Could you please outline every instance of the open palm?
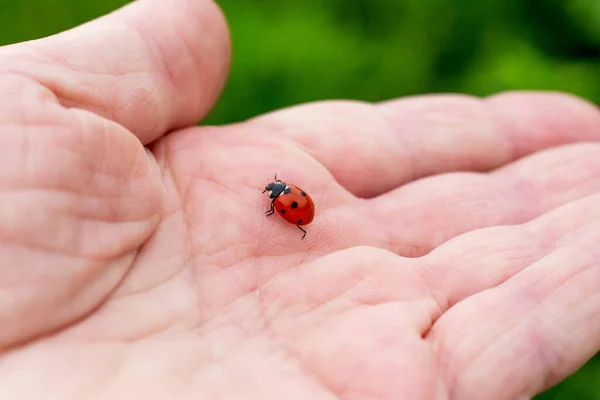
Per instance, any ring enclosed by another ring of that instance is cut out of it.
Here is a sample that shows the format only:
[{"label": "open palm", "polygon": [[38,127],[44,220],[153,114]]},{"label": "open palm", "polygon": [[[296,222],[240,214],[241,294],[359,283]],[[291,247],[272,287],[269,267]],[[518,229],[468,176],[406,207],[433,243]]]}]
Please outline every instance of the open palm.
[{"label": "open palm", "polygon": [[[141,0],[107,17],[58,36],[0,49],[0,368],[0,398],[13,399],[512,399],[529,397],[567,377],[600,349],[600,157],[600,112],[584,101],[560,94],[509,93],[482,100],[461,96],[425,96],[372,105],[355,102],[326,102],[300,106],[224,127],[192,127],[211,108],[226,78],[230,47],[222,18],[212,2],[196,0],[159,1]],[[316,203],[316,216],[305,235],[276,215],[264,218],[270,200],[261,192],[274,175],[307,191]]]}]

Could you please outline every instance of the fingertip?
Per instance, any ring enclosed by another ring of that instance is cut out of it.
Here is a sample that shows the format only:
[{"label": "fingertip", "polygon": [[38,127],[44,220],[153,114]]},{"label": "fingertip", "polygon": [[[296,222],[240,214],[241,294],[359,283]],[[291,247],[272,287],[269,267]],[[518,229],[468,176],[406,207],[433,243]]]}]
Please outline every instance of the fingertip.
[{"label": "fingertip", "polygon": [[[156,57],[156,68],[160,70],[171,86],[172,122],[171,129],[192,125],[207,114],[216,101],[224,86],[230,69],[231,55],[231,42],[229,29],[225,15],[216,2],[212,0],[178,0],[167,3],[161,0],[144,0],[149,4],[143,12],[132,7],[123,14],[123,19],[130,25],[134,27],[146,38],[152,55]],[[158,29],[154,17],[159,13],[169,24]],[[189,98],[181,94],[188,94]]]},{"label": "fingertip", "polygon": [[555,92],[513,91],[496,94],[489,97],[485,100],[499,125],[513,145],[514,152],[513,157],[518,158],[536,151],[559,145],[586,140],[600,140],[600,133],[597,128],[600,124],[600,109],[594,104],[582,98],[569,93]]}]

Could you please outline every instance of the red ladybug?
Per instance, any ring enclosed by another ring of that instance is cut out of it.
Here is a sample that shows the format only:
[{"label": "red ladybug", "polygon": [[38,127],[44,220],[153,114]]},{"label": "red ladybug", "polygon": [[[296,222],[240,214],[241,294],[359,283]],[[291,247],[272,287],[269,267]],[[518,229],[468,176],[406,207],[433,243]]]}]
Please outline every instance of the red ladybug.
[{"label": "red ladybug", "polygon": [[277,175],[275,175],[275,181],[268,184],[263,192],[268,192],[268,196],[272,199],[270,209],[264,213],[267,217],[271,215],[276,211],[282,218],[288,222],[296,225],[300,230],[304,232],[302,239],[306,236],[306,231],[300,226],[309,224],[314,218],[314,204],[310,196],[296,185],[289,184],[277,179]]}]

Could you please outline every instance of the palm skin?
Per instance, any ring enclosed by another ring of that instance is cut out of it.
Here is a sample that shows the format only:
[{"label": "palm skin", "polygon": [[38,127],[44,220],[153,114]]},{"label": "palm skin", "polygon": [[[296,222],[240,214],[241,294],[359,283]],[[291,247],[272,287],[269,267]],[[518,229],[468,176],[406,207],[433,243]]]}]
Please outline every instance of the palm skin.
[{"label": "palm skin", "polygon": [[[325,102],[296,107],[225,127],[192,127],[213,104],[225,80],[229,58],[228,34],[217,8],[208,1],[180,0],[168,3],[144,0],[83,27],[55,37],[0,49],[0,182],[2,186],[0,239],[0,398],[89,399],[526,399],[565,378],[600,349],[600,249],[599,111],[592,105],[561,94],[509,93],[482,100],[459,96],[425,96],[372,105],[350,102]],[[273,174],[306,190],[316,203],[316,217],[303,241],[300,230],[275,215],[264,218],[270,200],[261,192]]]}]

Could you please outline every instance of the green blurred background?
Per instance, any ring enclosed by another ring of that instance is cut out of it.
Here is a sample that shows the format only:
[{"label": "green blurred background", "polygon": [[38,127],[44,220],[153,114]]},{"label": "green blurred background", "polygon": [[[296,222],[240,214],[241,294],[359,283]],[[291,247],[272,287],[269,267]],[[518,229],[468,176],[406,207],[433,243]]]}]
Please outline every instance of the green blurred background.
[{"label": "green blurred background", "polygon": [[[219,124],[237,121],[279,108],[313,100],[340,98],[374,101],[414,94],[436,92],[459,92],[482,95],[513,89],[565,90],[600,105],[600,0],[279,0],[219,0],[231,27],[234,53],[230,79],[221,98],[204,123]],[[67,29],[117,8],[128,1],[122,0],[0,0],[0,45],[42,37]],[[539,396],[537,400],[562,399],[600,400],[600,357],[596,356],[576,374],[554,388]]]}]

